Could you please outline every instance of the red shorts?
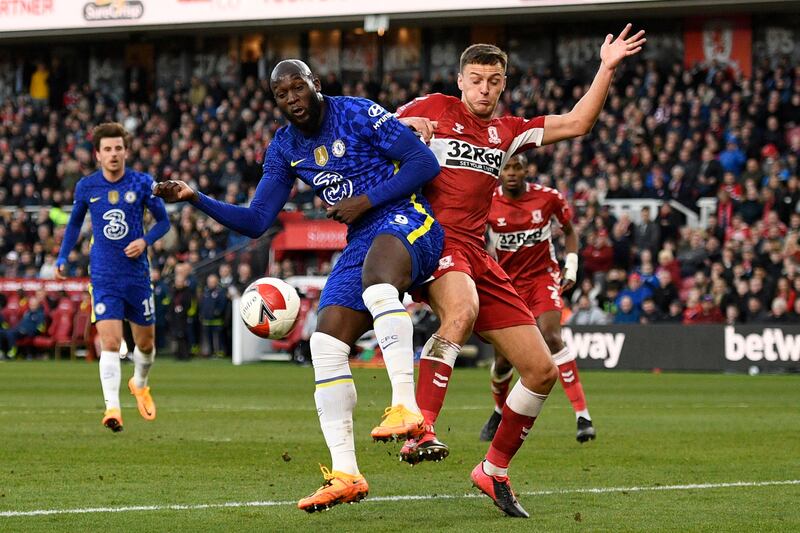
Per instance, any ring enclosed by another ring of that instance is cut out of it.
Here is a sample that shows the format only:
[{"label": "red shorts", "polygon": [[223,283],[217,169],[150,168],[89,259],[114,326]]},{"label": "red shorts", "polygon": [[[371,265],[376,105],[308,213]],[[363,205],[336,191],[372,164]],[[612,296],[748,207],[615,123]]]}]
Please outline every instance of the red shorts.
[{"label": "red shorts", "polygon": [[519,281],[515,283],[519,293],[527,304],[533,316],[538,318],[544,313],[550,311],[557,311],[560,313],[563,309],[563,303],[560,292],[560,276],[558,272],[544,272],[522,282]]},{"label": "red shorts", "polygon": [[449,272],[464,272],[474,280],[479,300],[479,311],[473,330],[479,332],[500,329],[521,325],[535,325],[536,323],[527,305],[514,288],[508,275],[486,251],[474,245],[446,239],[439,265],[433,274],[433,278],[438,278]]}]

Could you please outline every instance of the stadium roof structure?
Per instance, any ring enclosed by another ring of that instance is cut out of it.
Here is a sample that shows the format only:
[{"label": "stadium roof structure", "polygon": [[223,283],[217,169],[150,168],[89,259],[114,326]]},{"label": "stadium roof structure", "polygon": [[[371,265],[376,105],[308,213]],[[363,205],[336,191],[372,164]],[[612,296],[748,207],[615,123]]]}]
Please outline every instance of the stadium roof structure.
[{"label": "stadium roof structure", "polygon": [[413,22],[423,25],[442,25],[481,17],[482,22],[500,21],[512,16],[516,18],[568,17],[591,11],[596,16],[635,16],[663,14],[681,15],[711,12],[747,12],[771,9],[797,9],[800,5],[798,0],[444,0],[406,0],[402,2],[377,2],[371,0],[192,0],[6,0],[0,3],[0,40],[38,36],[93,35],[111,32],[152,31],[278,26],[305,26],[309,24],[346,23],[362,24],[367,16],[386,15],[391,20],[406,23]]}]

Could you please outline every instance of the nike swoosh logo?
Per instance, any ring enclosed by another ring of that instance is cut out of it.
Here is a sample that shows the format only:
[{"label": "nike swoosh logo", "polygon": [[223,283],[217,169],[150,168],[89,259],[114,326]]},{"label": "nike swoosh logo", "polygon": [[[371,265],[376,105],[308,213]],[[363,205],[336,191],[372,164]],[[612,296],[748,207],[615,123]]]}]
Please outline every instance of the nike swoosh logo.
[{"label": "nike swoosh logo", "polygon": [[291,161],[290,165],[292,166],[290,167],[294,167],[301,163],[301,162],[305,160],[305,159],[306,158],[295,161]]},{"label": "nike swoosh logo", "polygon": [[102,198],[98,197],[92,197],[94,198],[90,198],[90,203],[93,203],[100,200]]},{"label": "nike swoosh logo", "polygon": [[395,340],[382,347],[382,350],[384,350],[400,341],[396,340]]}]

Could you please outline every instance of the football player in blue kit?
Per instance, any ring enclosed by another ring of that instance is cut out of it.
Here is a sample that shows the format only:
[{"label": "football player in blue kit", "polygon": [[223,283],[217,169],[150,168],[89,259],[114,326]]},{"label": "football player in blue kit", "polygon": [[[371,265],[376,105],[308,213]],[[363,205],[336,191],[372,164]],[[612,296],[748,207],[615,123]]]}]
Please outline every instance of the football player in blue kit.
[{"label": "football player in blue kit", "polygon": [[[156,409],[148,384],[148,376],[155,357],[154,337],[155,329],[154,301],[146,249],[166,233],[170,227],[163,200],[152,195],[153,178],[147,174],[127,169],[125,162],[130,144],[130,134],[119,123],[104,123],[94,128],[91,136],[100,169],[82,178],[76,185],[74,204],[57,259],[57,276],[62,280],[66,275],[68,255],[76,245],[85,216],[88,211],[92,221],[92,244],[90,254],[90,291],[92,298],[92,320],[96,325],[101,344],[99,368],[105,408],[102,424],[115,432],[123,430],[119,396],[121,368],[119,351],[123,333],[123,320],[129,320],[135,342],[134,357],[134,374],[128,383],[129,389],[136,399],[139,412],[146,420],[156,419]],[[143,223],[144,209],[150,210],[156,222],[145,234]]]},{"label": "football player in blue kit", "polygon": [[317,329],[310,340],[316,386],[315,399],[321,427],[332,457],[332,470],[322,467],[325,484],[298,504],[298,508],[311,512],[363,499],[369,488],[356,463],[352,416],[357,397],[348,361],[352,345],[364,332],[374,327],[392,386],[391,406],[385,410],[382,423],[372,430],[372,439],[384,441],[422,434],[424,421],[414,397],[413,324],[400,299],[401,293],[425,282],[437,266],[443,243],[443,232],[418,189],[437,175],[440,167],[431,151],[406,127],[379,105],[362,98],[324,96],[320,91],[320,83],[304,62],[298,60],[284,60],[274,67],[270,81],[277,105],[290,124],[277,131],[265,154],[262,179],[248,208],[215,201],[178,180],[158,184],[154,192],[169,202],[186,200],[229,228],[253,238],[262,235],[271,225],[289,197],[296,177],[313,187],[317,195],[329,205],[327,216],[348,225],[347,245],[333,269],[321,296]]}]

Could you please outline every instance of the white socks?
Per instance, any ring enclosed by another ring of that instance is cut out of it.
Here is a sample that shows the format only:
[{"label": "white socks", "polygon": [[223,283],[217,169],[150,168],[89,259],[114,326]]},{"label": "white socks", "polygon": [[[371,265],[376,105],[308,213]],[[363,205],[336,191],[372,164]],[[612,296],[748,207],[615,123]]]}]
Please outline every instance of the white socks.
[{"label": "white socks", "polygon": [[363,293],[363,301],[373,317],[375,334],[382,351],[385,364],[392,387],[392,406],[401,404],[414,413],[420,412],[415,399],[414,374],[413,323],[405,308],[400,301],[398,290],[390,284],[383,283],[369,286]]},{"label": "white socks", "polygon": [[105,406],[106,410],[114,408],[120,409],[119,391],[121,378],[121,370],[120,357],[118,351],[104,351],[101,352],[99,363],[99,370],[102,389],[105,402]]},{"label": "white socks", "polygon": [[134,371],[134,383],[137,388],[142,388],[147,386],[149,372],[154,360],[156,351],[154,346],[150,353],[143,353],[137,345],[134,350],[134,362],[135,366]]},{"label": "white socks", "polygon": [[331,470],[338,471],[353,475],[359,474],[355,453],[352,413],[356,404],[357,396],[348,361],[350,346],[327,334],[316,332],[309,338],[315,377],[316,390],[314,396],[321,428],[331,454],[332,462]]}]

